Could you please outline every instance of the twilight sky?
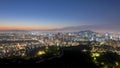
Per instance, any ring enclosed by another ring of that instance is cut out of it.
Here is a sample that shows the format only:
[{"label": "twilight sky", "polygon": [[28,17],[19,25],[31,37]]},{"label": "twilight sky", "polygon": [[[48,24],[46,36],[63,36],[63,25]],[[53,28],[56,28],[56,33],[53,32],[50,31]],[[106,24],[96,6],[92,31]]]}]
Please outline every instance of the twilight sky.
[{"label": "twilight sky", "polygon": [[[120,0],[0,0],[0,30],[12,30],[16,29],[21,30],[42,30],[57,29],[61,29],[61,27],[64,31],[64,28],[68,28],[68,27],[72,29],[74,27],[76,27],[77,30],[79,25],[79,27],[90,26],[86,28],[89,29],[90,29],[102,31],[116,31],[118,32],[120,28],[118,25],[120,25]],[[83,29],[85,29],[84,27]]]}]

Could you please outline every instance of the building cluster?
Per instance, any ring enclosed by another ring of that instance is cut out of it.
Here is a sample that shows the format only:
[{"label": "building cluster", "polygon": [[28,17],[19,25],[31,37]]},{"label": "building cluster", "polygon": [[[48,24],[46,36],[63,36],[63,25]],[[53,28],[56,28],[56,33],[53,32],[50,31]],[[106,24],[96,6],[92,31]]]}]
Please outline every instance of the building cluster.
[{"label": "building cluster", "polygon": [[[12,55],[13,56],[26,56],[29,51],[33,50],[31,49],[39,48],[45,46],[57,46],[62,47],[77,46],[81,44],[81,42],[99,42],[99,44],[95,43],[92,44],[98,46],[98,47],[100,50],[99,45],[111,45],[112,47],[116,46],[114,47],[119,47],[120,45],[119,38],[120,40],[120,35],[118,34],[108,33],[102,34],[98,33],[88,30],[84,31],[76,32],[59,32],[47,33],[31,32],[0,32],[0,55],[1,59],[3,57],[8,57]],[[96,48],[97,50],[97,47]]]}]

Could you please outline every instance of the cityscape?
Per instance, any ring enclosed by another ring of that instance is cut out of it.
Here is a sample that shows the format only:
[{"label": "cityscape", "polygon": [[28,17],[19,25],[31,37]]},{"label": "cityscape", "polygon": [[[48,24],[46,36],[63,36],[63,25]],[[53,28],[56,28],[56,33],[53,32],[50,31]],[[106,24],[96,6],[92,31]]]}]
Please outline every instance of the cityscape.
[{"label": "cityscape", "polygon": [[0,65],[3,64],[37,64],[41,67],[42,65],[47,66],[49,67],[54,66],[62,68],[87,68],[120,68],[120,12],[120,1],[118,0],[0,0]]},{"label": "cityscape", "polygon": [[[27,61],[33,58],[38,58],[32,62],[30,63],[42,63],[41,60],[46,59],[52,58],[55,57],[59,57],[64,54],[63,49],[65,48],[74,47],[78,47],[81,52],[85,53],[89,53],[91,57],[91,58],[93,58],[92,62],[93,61],[97,65],[102,65],[107,67],[111,66],[108,63],[111,63],[106,61],[105,62],[106,58],[105,60],[99,62],[98,60],[97,62],[97,57],[98,59],[100,55],[101,56],[107,53],[108,52],[115,54],[119,56],[120,56],[120,34],[114,34],[108,33],[108,32],[103,34],[91,31],[92,30],[84,30],[86,31],[72,32],[55,32],[49,33],[43,32],[25,31],[13,31],[8,32],[4,31],[5,32],[1,31],[0,34],[0,57],[1,61],[3,59],[11,60],[15,58],[20,58],[18,59],[20,60],[14,60],[14,62],[0,62],[1,63],[5,64],[14,63],[22,63],[26,64],[28,63]],[[120,67],[120,60],[116,60],[112,66],[117,67],[115,68]],[[25,60],[23,62],[19,59],[21,59]],[[108,65],[109,66],[105,65],[106,64],[108,64]],[[43,62],[45,62],[44,60]]]}]

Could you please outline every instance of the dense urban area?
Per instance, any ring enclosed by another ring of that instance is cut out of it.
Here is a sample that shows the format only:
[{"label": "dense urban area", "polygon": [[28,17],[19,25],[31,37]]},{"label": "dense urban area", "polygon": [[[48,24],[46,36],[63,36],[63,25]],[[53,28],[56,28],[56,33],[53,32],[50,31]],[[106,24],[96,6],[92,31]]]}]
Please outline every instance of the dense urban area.
[{"label": "dense urban area", "polygon": [[[15,64],[13,63],[19,64],[23,63],[24,64],[34,64],[47,62],[49,63],[50,61],[47,60],[54,60],[57,56],[58,59],[65,55],[65,51],[67,50],[71,52],[74,52],[74,50],[78,51],[74,53],[80,52],[84,55],[88,56],[90,57],[85,59],[88,60],[85,62],[91,62],[95,64],[97,66],[101,68],[120,68],[120,36],[119,32],[118,34],[106,32],[107,33],[99,33],[88,30],[84,30],[86,31],[72,32],[48,32],[30,31],[1,31],[0,34],[0,63],[3,64]],[[68,58],[73,55],[69,55],[71,56],[67,56]],[[53,61],[51,62],[53,63],[54,63]],[[80,56],[79,58],[81,58]]]}]

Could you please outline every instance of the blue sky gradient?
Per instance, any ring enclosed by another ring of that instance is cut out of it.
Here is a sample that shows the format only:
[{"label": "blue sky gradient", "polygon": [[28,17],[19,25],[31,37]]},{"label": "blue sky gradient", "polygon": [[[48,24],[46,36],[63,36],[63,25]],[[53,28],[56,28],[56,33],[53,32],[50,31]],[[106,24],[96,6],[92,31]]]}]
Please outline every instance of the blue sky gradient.
[{"label": "blue sky gradient", "polygon": [[[11,27],[21,27],[21,28],[18,29],[22,29],[22,27],[20,26],[24,26],[24,28],[30,27],[32,29],[36,28],[37,29],[44,29],[60,28],[72,26],[90,25],[97,25],[110,24],[111,27],[112,25],[120,23],[120,0],[0,0],[0,26],[6,27],[6,28],[11,25]],[[115,23],[113,24],[111,25],[111,23]]]}]

